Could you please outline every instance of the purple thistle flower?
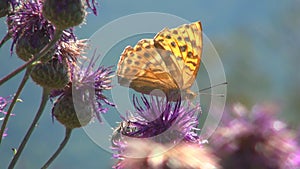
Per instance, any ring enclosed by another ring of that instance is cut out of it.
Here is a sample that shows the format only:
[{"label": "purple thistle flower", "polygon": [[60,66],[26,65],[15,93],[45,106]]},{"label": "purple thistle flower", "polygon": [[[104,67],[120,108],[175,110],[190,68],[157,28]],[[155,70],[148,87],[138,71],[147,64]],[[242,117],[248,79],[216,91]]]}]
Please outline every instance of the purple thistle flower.
[{"label": "purple thistle flower", "polygon": [[[197,113],[200,112],[200,106],[198,105],[193,108],[189,107],[185,108],[186,107],[181,106],[181,99],[174,103],[166,100],[166,99],[151,96],[149,100],[144,96],[141,98],[142,102],[141,105],[139,101],[134,95],[133,101],[136,111],[132,115],[127,122],[128,122],[130,130],[125,130],[121,131],[122,135],[134,138],[149,138],[153,141],[161,143],[171,143],[175,144],[182,141],[196,143],[200,143],[200,140],[196,132],[198,123],[198,118]],[[118,140],[111,140],[117,144]],[[120,144],[122,144],[122,140],[120,140]]]},{"label": "purple thistle flower", "polygon": [[92,59],[89,64],[87,68],[79,68],[75,65],[72,65],[71,76],[71,81],[64,90],[52,90],[50,98],[53,98],[57,96],[61,97],[70,93],[73,93],[73,98],[75,101],[84,102],[89,101],[87,102],[91,103],[96,116],[99,121],[102,122],[100,114],[107,112],[108,108],[104,108],[105,104],[111,106],[116,106],[111,102],[110,102],[103,92],[112,88],[111,84],[111,80],[113,71],[112,71],[111,67],[105,67],[101,66],[94,70],[95,64],[95,60]]},{"label": "purple thistle flower", "polygon": [[[42,14],[42,6],[43,1],[41,0],[31,0],[29,1],[21,1],[21,2],[17,9],[10,14],[7,18],[8,29],[8,33],[13,39],[13,41],[11,47],[11,54],[13,51],[14,47],[21,36],[24,36],[33,37],[36,35],[36,32],[42,32],[39,34],[43,34],[43,36],[48,37],[50,40],[53,39],[54,34],[56,29],[55,28]],[[57,42],[56,47],[59,45],[60,41],[67,42],[70,40],[76,40],[76,38],[74,34],[72,29],[69,29],[64,31],[59,41]],[[32,39],[32,43],[40,43],[38,39]],[[32,46],[36,46],[39,44],[36,44]],[[36,38],[41,38],[39,37],[35,37]]]},{"label": "purple thistle flower", "polygon": [[100,115],[102,113],[106,113],[108,109],[103,107],[104,103],[110,106],[115,106],[112,102],[111,103],[103,93],[104,90],[109,90],[112,88],[111,84],[111,80],[113,71],[112,71],[111,67],[105,67],[101,66],[97,68],[99,69],[93,70],[94,66],[95,67],[95,63],[92,59],[91,61],[87,68],[85,69],[81,69],[80,71],[74,72],[72,78],[73,82],[73,86],[75,85],[76,90],[85,91],[80,89],[84,89],[88,88],[94,90],[95,94],[94,93],[94,98],[90,100],[96,100],[93,102],[93,106],[96,113],[97,117],[100,122],[102,121]]},{"label": "purple thistle flower", "polygon": [[235,105],[233,111],[235,117],[227,116],[223,123],[223,126],[219,127],[212,137],[210,142],[216,154],[221,160],[221,164],[224,169],[256,169],[260,168],[267,169],[295,169],[300,167],[299,164],[300,150],[295,139],[295,135],[291,130],[287,128],[286,124],[278,120],[274,117],[276,110],[274,105],[268,106],[255,106],[251,112],[247,112],[245,108],[240,105]]}]

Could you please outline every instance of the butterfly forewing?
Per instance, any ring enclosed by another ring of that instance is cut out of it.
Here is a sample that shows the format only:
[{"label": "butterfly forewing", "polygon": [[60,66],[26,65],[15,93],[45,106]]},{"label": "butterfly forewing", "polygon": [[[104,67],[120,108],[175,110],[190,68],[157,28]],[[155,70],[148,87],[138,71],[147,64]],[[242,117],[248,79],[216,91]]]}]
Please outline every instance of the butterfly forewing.
[{"label": "butterfly forewing", "polygon": [[[154,37],[154,45],[156,48],[161,57],[161,58],[165,63],[168,69],[168,70],[176,82],[179,87],[183,85],[183,80],[181,74],[181,68],[182,64],[181,64],[176,60],[179,59],[178,56],[180,57],[180,52],[178,48],[176,48],[176,43],[173,39],[172,35],[169,29],[167,28],[165,28]],[[176,55],[177,53],[177,57]]]},{"label": "butterfly forewing", "polygon": [[183,71],[183,79],[185,79],[185,82],[181,89],[188,89],[191,87],[195,80],[197,76],[198,71],[200,67],[202,50],[202,29],[201,24],[200,22],[196,22],[194,23],[189,25],[185,25],[185,30],[184,28],[185,33],[189,36],[184,38],[187,43],[188,41],[191,46],[189,46],[187,55],[185,55],[185,68]]},{"label": "butterfly forewing", "polygon": [[[166,63],[169,60],[173,61],[169,65],[169,69],[176,69],[171,73],[178,84],[181,90],[189,89],[192,85],[197,75],[198,70],[200,66],[202,45],[201,22],[196,22],[191,24],[187,25],[186,24],[173,29],[165,29],[156,35],[154,39],[155,43],[159,46],[164,47],[165,51],[171,51],[173,55],[167,55],[161,54],[162,58]],[[176,68],[172,67],[176,66]]]}]

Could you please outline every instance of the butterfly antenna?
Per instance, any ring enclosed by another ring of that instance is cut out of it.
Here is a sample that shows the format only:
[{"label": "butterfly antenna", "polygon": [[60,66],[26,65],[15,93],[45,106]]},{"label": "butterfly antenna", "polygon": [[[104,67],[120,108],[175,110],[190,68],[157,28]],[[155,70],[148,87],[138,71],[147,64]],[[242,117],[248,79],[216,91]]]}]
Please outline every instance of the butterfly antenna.
[{"label": "butterfly antenna", "polygon": [[225,95],[223,94],[217,94],[203,93],[198,93],[201,95],[205,95],[214,96],[221,97],[225,97]]},{"label": "butterfly antenna", "polygon": [[225,97],[225,95],[223,94],[217,94],[205,93],[201,93],[201,91],[203,91],[208,90],[214,87],[216,87],[222,85],[227,85],[228,83],[229,82],[224,82],[222,83],[208,87],[203,89],[199,90],[199,94],[202,95],[216,96],[219,97]]},{"label": "butterfly antenna", "polygon": [[197,92],[199,92],[207,90],[212,88],[215,87],[222,85],[227,85],[228,83],[229,82],[225,82],[215,85],[205,88],[202,89]]}]

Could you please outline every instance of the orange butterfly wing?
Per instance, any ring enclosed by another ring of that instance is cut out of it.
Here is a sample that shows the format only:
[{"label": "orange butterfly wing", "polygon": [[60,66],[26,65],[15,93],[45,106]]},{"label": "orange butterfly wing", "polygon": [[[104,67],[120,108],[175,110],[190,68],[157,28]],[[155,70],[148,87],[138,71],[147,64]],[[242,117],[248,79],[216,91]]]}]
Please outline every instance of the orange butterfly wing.
[{"label": "orange butterfly wing", "polygon": [[182,25],[173,29],[166,28],[157,34],[154,39],[144,39],[139,41],[133,49],[131,46],[126,47],[122,54],[118,64],[117,77],[118,75],[118,81],[120,85],[129,87],[144,94],[150,94],[151,91],[158,88],[168,95],[177,91],[181,91],[188,92],[195,80],[200,66],[202,49],[202,30],[200,21],[186,25]]},{"label": "orange butterfly wing", "polygon": [[134,48],[130,46],[126,47],[124,51],[121,56],[120,60],[118,64],[118,69],[117,73],[118,77],[118,81],[122,86],[126,86],[135,89],[135,90],[144,94],[150,94],[151,91],[155,89],[159,89],[166,93],[173,90],[177,90],[178,88],[173,78],[171,77],[165,64],[156,50],[154,46],[154,43],[152,39],[143,39],[138,42]]}]

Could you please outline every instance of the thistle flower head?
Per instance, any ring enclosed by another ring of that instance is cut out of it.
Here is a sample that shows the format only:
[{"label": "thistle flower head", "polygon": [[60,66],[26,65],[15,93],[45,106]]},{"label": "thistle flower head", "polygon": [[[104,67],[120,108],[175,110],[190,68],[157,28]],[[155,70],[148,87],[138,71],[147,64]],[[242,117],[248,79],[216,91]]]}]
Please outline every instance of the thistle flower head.
[{"label": "thistle flower head", "polygon": [[39,85],[51,89],[63,89],[71,80],[71,76],[70,78],[71,72],[70,67],[75,67],[79,58],[83,58],[82,54],[83,54],[87,46],[86,44],[86,40],[78,40],[76,41],[70,40],[67,42],[61,41],[60,40],[55,53],[50,57],[44,57],[39,61],[35,62],[32,66],[31,78]]},{"label": "thistle flower head", "polygon": [[102,113],[106,113],[108,109],[109,108],[104,108],[104,104],[111,106],[114,106],[114,104],[108,100],[108,98],[102,93],[106,90],[110,90],[112,88],[111,84],[111,80],[113,71],[112,72],[112,67],[107,67],[101,66],[94,70],[96,60],[92,59],[89,64],[87,68],[83,68],[79,69],[75,67],[73,68],[72,79],[73,90],[76,90],[79,94],[83,96],[87,94],[88,93],[88,97],[90,100],[93,106],[96,113],[96,116],[100,122],[102,121],[100,115]]},{"label": "thistle flower head", "polygon": [[[127,121],[129,125],[124,128],[120,131],[122,135],[134,138],[148,138],[155,142],[164,143],[171,143],[175,144],[183,141],[187,142],[200,143],[196,132],[198,123],[198,118],[197,113],[199,113],[200,109],[199,105],[192,108],[190,107],[185,107],[181,106],[181,99],[176,102],[170,102],[163,98],[156,97],[150,96],[150,99],[147,99],[144,95],[141,99],[142,103],[135,97],[133,98],[133,102],[136,110]],[[122,147],[122,138],[120,141],[118,137],[114,137],[118,139],[112,140],[113,143]]]},{"label": "thistle flower head", "polygon": [[286,127],[286,124],[278,120],[274,116],[276,111],[274,106],[257,106],[253,108],[252,112],[248,112],[242,105],[235,105],[233,111],[235,113],[235,117],[228,116],[224,121],[223,126],[217,129],[210,142],[216,153],[221,159],[221,163],[224,168],[237,169],[241,168],[250,169],[264,168],[265,169],[274,169],[299,168],[299,148],[295,139],[294,133]]},{"label": "thistle flower head", "polygon": [[[18,44],[19,39],[26,38],[27,43],[22,43],[23,45],[27,45],[22,48],[21,53],[27,53],[26,59],[32,57],[30,56],[35,54],[42,48],[51,40],[53,39],[54,35],[56,29],[54,25],[49,22],[42,14],[42,10],[43,2],[42,0],[31,0],[29,1],[21,1],[19,6],[7,17],[8,31],[13,40],[11,47],[11,53],[13,52],[14,46]],[[59,41],[55,45],[54,49],[56,49],[59,45],[61,41],[66,42],[70,40],[77,40],[73,33],[73,29],[69,29],[64,31]],[[29,44],[32,50],[27,50]]]},{"label": "thistle flower head", "polygon": [[13,45],[14,45],[19,38],[24,34],[28,34],[30,35],[34,33],[32,32],[38,31],[38,30],[43,32],[46,36],[50,37],[54,35],[55,28],[43,17],[41,12],[42,2],[39,0],[35,0],[31,1],[22,1],[18,9],[11,14],[8,18],[10,24],[9,25],[10,30],[9,30],[12,34],[14,40]]},{"label": "thistle flower head", "polygon": [[113,168],[120,169],[145,169],[143,168],[152,169],[219,169],[218,159],[213,155],[209,149],[198,144],[185,143],[181,143],[171,148],[163,144],[148,141],[134,140],[128,140],[128,144],[124,147],[124,151],[116,156],[119,160]]},{"label": "thistle flower head", "polygon": [[83,100],[83,101],[75,104],[77,104],[75,107],[72,93],[64,93],[66,94],[60,96],[56,101],[52,110],[52,115],[62,124],[67,128],[72,129],[81,127],[87,125],[91,120],[93,116],[93,111],[87,100]]},{"label": "thistle flower head", "polygon": [[[65,59],[72,65],[73,64],[79,60],[77,59],[84,58],[82,55],[83,55],[88,45],[87,44],[87,40],[85,39],[80,40],[68,39],[68,36],[67,39],[61,39],[58,43],[56,48],[56,52],[54,54],[53,58],[56,58],[61,61]],[[69,33],[71,32],[65,32],[65,34]],[[68,35],[71,36],[71,34]],[[62,38],[64,38],[63,36]]]},{"label": "thistle flower head", "polygon": [[43,63],[39,61],[35,63],[32,67],[32,70],[30,75],[33,81],[37,83],[39,85],[45,88],[52,89],[62,89],[69,83],[70,79],[70,74],[68,65],[65,60],[60,62],[58,59],[51,59],[51,60],[45,63]]},{"label": "thistle flower head", "polygon": [[80,68],[74,64],[71,70],[71,81],[64,89],[56,90],[51,91],[51,98],[58,97],[64,97],[64,95],[68,95],[73,98],[72,103],[75,102],[75,109],[80,104],[79,109],[83,109],[86,107],[90,107],[93,114],[101,122],[100,114],[107,112],[108,108],[105,107],[105,104],[110,106],[114,106],[114,104],[108,100],[108,98],[104,95],[104,91],[112,88],[111,84],[111,80],[113,71],[112,71],[111,67],[106,67],[100,66],[98,69],[94,70],[93,69],[95,65],[94,59],[89,64],[87,68]]},{"label": "thistle flower head", "polygon": [[82,0],[44,0],[43,7],[43,14],[57,29],[62,30],[79,25],[83,22],[86,16],[85,6]]}]

